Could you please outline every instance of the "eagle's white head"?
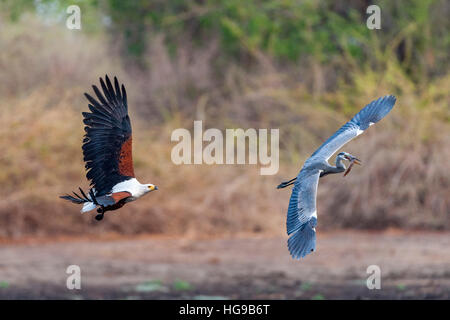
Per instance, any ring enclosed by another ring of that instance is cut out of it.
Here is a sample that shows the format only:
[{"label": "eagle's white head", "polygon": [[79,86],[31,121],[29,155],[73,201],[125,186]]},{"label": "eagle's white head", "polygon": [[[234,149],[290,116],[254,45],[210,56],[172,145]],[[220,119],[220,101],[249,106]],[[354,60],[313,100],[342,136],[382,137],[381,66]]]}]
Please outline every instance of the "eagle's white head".
[{"label": "eagle's white head", "polygon": [[145,193],[148,193],[152,191],[158,190],[158,187],[156,185],[150,184],[144,184],[145,188]]}]

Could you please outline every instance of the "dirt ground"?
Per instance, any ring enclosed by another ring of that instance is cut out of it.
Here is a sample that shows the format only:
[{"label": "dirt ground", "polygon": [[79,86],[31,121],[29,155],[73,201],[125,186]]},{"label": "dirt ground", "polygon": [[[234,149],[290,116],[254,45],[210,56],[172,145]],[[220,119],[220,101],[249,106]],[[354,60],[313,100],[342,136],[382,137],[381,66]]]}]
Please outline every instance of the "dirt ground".
[{"label": "dirt ground", "polygon": [[[111,239],[52,239],[15,242],[0,242],[0,299],[269,299],[450,299],[450,233],[431,233],[390,231],[379,233],[340,231],[339,232],[318,232],[317,251],[301,261],[295,261],[290,258],[286,246],[286,238],[272,238],[252,236],[212,239],[180,239],[157,236]],[[81,269],[81,290],[70,290],[66,288],[66,270],[69,265],[78,265]],[[367,274],[366,270],[369,265],[378,265],[381,269],[381,290],[369,290],[366,285]]]}]

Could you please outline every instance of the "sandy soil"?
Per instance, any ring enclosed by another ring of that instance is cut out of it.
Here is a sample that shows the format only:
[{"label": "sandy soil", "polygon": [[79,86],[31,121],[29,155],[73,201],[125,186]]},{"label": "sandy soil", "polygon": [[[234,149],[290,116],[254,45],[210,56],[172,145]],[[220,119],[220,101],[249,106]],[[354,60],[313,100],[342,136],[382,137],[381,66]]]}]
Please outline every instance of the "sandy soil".
[{"label": "sandy soil", "polygon": [[[110,239],[29,241],[20,243],[0,243],[0,299],[158,299],[162,298],[183,299],[225,298],[230,299],[363,299],[450,299],[450,233],[407,233],[394,231],[377,233],[339,231],[330,233],[318,233],[318,251],[301,261],[290,260],[286,246],[286,238],[272,238],[251,236],[216,239],[175,239],[160,237],[149,237]],[[78,265],[81,269],[82,290],[70,290],[66,288],[66,268],[70,265]],[[367,274],[366,270],[369,265],[378,265],[381,269],[381,290],[369,290],[366,285]]]}]

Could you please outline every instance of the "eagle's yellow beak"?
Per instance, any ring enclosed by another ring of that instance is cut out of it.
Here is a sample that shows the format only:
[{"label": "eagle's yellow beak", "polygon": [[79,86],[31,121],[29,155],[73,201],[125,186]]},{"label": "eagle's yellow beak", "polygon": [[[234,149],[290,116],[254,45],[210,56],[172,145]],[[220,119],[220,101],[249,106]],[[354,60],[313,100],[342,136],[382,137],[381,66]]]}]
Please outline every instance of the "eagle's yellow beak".
[{"label": "eagle's yellow beak", "polygon": [[157,190],[158,190],[158,187],[154,185],[152,185],[148,186],[148,187],[150,191]]}]

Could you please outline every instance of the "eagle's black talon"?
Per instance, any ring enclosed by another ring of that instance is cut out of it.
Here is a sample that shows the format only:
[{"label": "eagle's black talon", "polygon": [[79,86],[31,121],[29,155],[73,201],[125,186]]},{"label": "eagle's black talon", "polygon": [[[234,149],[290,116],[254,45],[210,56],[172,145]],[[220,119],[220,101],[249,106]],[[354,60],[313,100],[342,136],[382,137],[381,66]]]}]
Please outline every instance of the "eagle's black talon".
[{"label": "eagle's black talon", "polygon": [[102,220],[104,216],[105,211],[103,206],[102,206],[98,208],[97,211],[99,214],[95,216],[95,219],[98,221]]}]

